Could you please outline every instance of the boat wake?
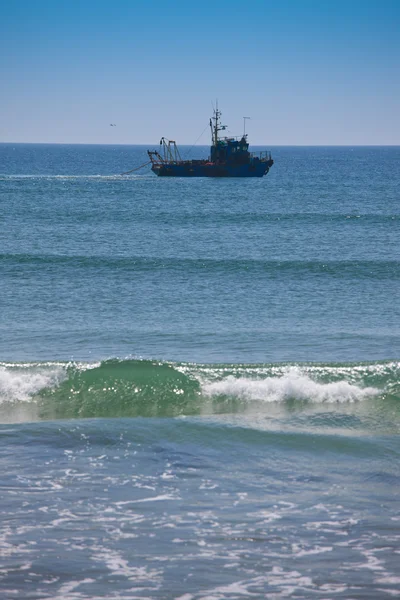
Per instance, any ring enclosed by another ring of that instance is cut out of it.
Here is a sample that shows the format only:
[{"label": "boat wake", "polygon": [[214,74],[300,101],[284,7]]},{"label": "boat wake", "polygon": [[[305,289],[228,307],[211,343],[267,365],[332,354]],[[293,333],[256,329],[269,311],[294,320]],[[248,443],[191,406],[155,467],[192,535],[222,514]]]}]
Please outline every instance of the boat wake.
[{"label": "boat wake", "polygon": [[5,175],[0,175],[0,181],[8,181],[45,180],[66,181],[70,180],[72,181],[76,180],[105,181],[120,181],[122,182],[127,180],[149,178],[154,179],[147,173],[140,174],[132,174],[121,176],[121,174],[111,174],[107,175],[95,174],[88,175],[82,174],[77,175],[63,174],[54,175],[42,174],[27,174]]}]

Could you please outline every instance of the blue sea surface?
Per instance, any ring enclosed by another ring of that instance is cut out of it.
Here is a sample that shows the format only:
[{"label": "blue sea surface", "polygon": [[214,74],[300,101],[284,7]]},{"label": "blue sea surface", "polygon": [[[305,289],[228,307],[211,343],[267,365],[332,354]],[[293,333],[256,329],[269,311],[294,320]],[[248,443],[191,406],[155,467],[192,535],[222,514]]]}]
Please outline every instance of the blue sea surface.
[{"label": "blue sea surface", "polygon": [[[61,600],[126,599],[233,600],[246,598],[388,598],[400,596],[400,147],[272,147],[275,164],[263,179],[157,178],[148,167],[120,176],[147,161],[146,146],[0,144],[0,469],[0,597]],[[183,148],[181,154],[204,159],[209,148]]]}]

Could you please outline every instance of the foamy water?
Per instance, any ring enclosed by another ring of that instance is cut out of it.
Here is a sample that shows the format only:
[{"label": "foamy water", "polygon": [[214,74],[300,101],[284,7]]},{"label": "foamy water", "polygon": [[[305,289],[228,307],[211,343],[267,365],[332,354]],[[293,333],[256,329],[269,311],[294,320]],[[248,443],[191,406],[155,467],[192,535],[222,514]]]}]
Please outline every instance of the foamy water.
[{"label": "foamy water", "polygon": [[316,382],[297,368],[289,369],[286,374],[279,377],[269,377],[259,380],[241,377],[237,378],[231,375],[224,380],[203,384],[202,388],[205,393],[211,396],[220,395],[225,395],[249,401],[280,402],[291,399],[314,402],[326,402],[331,403],[340,402],[356,402],[379,394],[380,390],[370,387],[362,387],[343,381],[327,383]]},{"label": "foamy water", "polygon": [[0,364],[0,403],[5,402],[30,401],[37,393],[46,388],[53,388],[66,378],[66,367],[61,365],[27,366],[11,367]]}]

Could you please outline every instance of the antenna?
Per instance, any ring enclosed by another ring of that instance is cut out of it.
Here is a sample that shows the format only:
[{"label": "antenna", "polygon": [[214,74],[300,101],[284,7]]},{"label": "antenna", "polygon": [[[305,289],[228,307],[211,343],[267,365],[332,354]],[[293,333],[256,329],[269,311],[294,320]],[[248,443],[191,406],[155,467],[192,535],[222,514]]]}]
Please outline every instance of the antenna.
[{"label": "antenna", "polygon": [[247,116],[243,117],[244,123],[244,130],[243,137],[245,137],[246,133],[245,134],[246,123],[246,119],[250,119],[250,117],[245,117]]}]

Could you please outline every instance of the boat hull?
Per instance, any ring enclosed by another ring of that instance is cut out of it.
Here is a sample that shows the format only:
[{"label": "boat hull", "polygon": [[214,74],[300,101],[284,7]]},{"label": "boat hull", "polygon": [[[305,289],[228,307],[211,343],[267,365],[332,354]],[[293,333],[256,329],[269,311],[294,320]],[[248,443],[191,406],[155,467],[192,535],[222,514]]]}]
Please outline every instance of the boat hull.
[{"label": "boat hull", "polygon": [[199,164],[192,164],[189,162],[182,163],[154,164],[151,169],[156,175],[164,177],[256,177],[262,177],[268,173],[269,169],[273,162],[272,160],[269,161],[260,161],[254,164],[233,165],[225,164],[222,165],[209,163]]}]

